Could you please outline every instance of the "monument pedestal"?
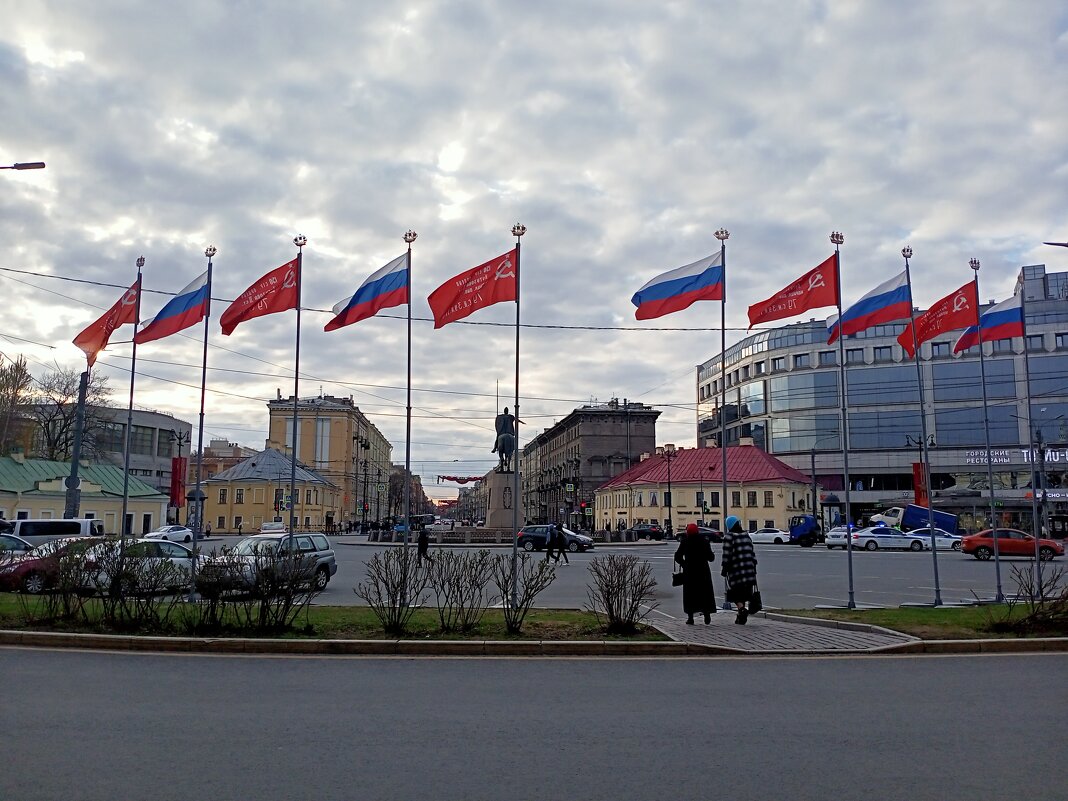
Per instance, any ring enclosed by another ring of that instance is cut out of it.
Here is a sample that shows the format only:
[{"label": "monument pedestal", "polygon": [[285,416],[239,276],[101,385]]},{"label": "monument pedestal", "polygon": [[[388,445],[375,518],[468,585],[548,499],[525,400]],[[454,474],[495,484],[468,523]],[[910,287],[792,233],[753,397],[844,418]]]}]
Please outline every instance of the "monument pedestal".
[{"label": "monument pedestal", "polygon": [[[487,509],[485,523],[486,529],[511,529],[513,525],[513,510],[517,499],[514,496],[514,482],[515,476],[513,472],[499,473],[494,469],[484,481],[487,492]],[[520,511],[519,525],[522,526],[524,522]]]}]

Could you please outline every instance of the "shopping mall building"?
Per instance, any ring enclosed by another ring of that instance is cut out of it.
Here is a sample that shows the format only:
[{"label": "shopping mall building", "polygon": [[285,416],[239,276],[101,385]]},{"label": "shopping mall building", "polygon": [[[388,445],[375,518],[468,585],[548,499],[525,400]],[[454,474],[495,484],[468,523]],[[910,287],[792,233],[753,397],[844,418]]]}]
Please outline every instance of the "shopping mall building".
[{"label": "shopping mall building", "polygon": [[[1031,446],[1040,432],[1044,447],[1047,511],[1052,514],[1068,511],[1068,272],[1047,274],[1044,264],[1022,267],[1015,289],[1025,300],[1027,337],[984,344],[993,486],[998,524],[1031,528],[1031,485],[1042,487],[1041,479],[1031,480]],[[828,346],[825,320],[812,320],[752,334],[726,350],[726,417],[728,446],[746,437],[786,463],[808,474],[814,467],[826,511],[842,508],[844,480],[839,392],[838,345]],[[851,501],[854,519],[865,519],[874,511],[915,501],[913,464],[920,461],[921,411],[916,366],[895,341],[907,323],[879,326],[844,340]],[[927,342],[920,349],[927,431],[934,444],[929,451],[934,507],[962,515],[962,525],[971,529],[988,525],[989,487],[978,347],[956,356],[951,352],[959,331]],[[719,354],[697,367],[697,441],[701,447],[718,444],[720,436],[721,366]],[[1028,432],[1025,369],[1029,366],[1034,430]],[[1036,473],[1041,461],[1038,447],[1033,450]]]}]

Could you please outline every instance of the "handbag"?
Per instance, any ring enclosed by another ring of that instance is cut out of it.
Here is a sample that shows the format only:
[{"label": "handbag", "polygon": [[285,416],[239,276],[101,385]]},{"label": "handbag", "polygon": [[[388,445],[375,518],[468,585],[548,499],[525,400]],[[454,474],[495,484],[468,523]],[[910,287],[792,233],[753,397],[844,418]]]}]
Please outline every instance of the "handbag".
[{"label": "handbag", "polygon": [[754,584],[754,588],[747,606],[749,613],[755,613],[760,612],[763,608],[761,594],[758,588]]},{"label": "handbag", "polygon": [[684,574],[682,571],[672,572],[672,586],[679,586],[683,585],[684,581]]}]

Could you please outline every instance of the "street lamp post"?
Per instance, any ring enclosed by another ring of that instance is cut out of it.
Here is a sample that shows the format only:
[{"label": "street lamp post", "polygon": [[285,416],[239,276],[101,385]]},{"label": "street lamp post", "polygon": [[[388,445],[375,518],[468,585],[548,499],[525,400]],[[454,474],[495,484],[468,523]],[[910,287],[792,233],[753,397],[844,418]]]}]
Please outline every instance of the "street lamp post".
[{"label": "street lamp post", "polygon": [[29,170],[44,169],[47,165],[43,162],[27,162],[23,163],[16,163],[6,166],[0,166],[0,169],[25,170]]},{"label": "street lamp post", "polygon": [[666,534],[670,539],[674,534],[672,518],[672,509],[673,503],[671,479],[671,461],[678,456],[679,452],[674,449],[665,449],[663,454],[667,468],[667,491],[665,500],[665,504],[667,511],[667,529]]},{"label": "street lamp post", "polygon": [[928,525],[931,544],[933,564],[934,590],[935,594],[934,605],[938,606],[942,605],[940,590],[940,582],[937,558],[937,541],[934,521],[929,449],[935,446],[933,435],[924,435],[919,438],[906,434],[906,446],[917,446],[924,474],[924,489],[927,502],[928,514]]},{"label": "street lamp post", "polygon": [[[177,447],[177,463],[172,466],[172,486],[175,483],[173,475],[173,469],[176,468],[184,471],[178,482],[179,492],[172,500],[180,500],[184,491],[185,481],[184,468],[181,462],[182,456],[182,449],[187,441],[187,435],[183,432],[175,429],[171,429],[170,434]],[[180,504],[175,507],[175,523],[180,522]]]}]

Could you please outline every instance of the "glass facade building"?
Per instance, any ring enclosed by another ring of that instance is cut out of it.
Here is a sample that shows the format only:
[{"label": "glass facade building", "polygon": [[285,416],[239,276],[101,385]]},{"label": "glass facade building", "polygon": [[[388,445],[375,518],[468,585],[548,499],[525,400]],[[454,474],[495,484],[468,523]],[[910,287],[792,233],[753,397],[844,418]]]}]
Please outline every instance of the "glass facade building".
[{"label": "glass facade building", "polygon": [[[921,407],[916,366],[895,341],[907,322],[876,327],[844,340],[851,498],[863,516],[886,506],[914,502],[913,468],[920,459],[921,413],[934,443],[930,456],[935,505],[973,514],[977,525],[987,522],[982,506],[989,505],[982,382],[978,346],[956,356],[951,353],[959,332],[937,337],[919,348],[925,400]],[[751,436],[754,444],[801,471],[814,470],[825,496],[844,489],[837,344],[828,347],[825,321],[812,320],[754,334],[726,349],[726,401],[721,404],[721,360],[718,354],[697,367],[697,440],[700,447],[719,445],[722,414],[729,446]],[[1068,273],[1047,274],[1043,264],[1022,267],[1014,291],[1024,296],[1028,337],[984,344],[991,456],[1001,524],[1022,523],[1021,514],[1030,520],[1030,494],[1044,479],[1049,511],[1068,511]],[[1029,367],[1034,430],[1027,429],[1025,368]],[[1039,432],[1045,445],[1043,452],[1033,446]]]}]

